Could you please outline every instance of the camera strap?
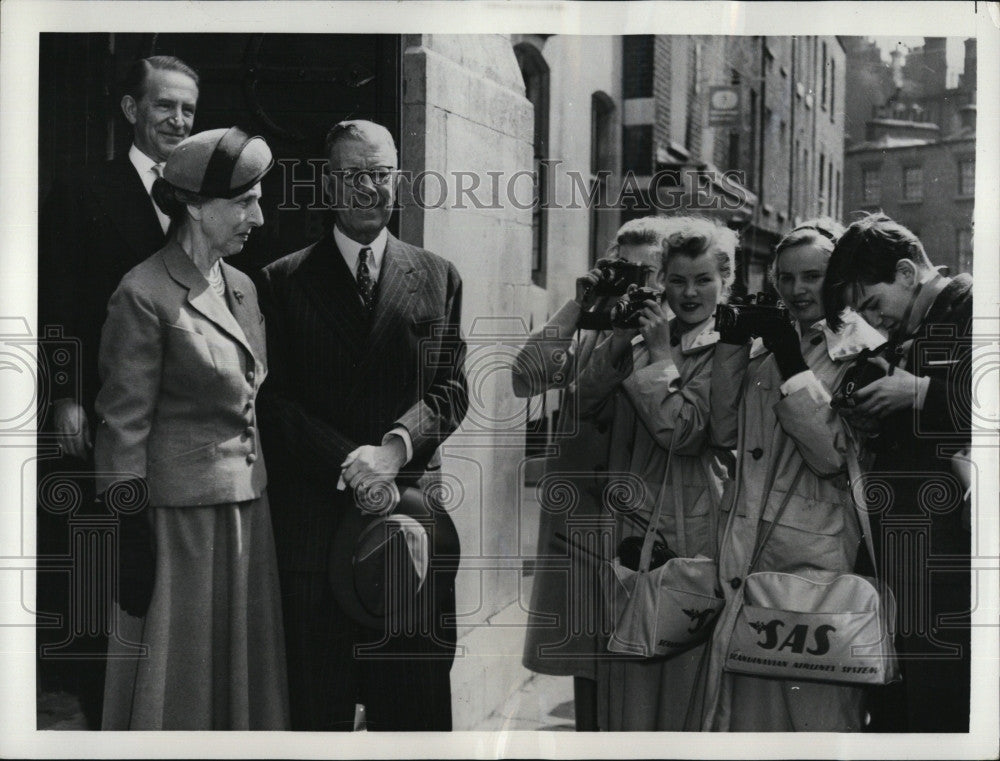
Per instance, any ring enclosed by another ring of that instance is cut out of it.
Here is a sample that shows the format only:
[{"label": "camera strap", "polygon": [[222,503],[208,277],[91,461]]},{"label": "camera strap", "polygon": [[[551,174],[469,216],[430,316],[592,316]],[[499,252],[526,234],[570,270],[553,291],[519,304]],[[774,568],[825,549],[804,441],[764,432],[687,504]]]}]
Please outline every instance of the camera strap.
[{"label": "camera strap", "polygon": [[[667,459],[663,477],[655,506],[648,523],[642,548],[638,568],[639,572],[649,572],[653,547],[656,535],[658,532],[659,522],[668,485],[672,484],[671,471],[674,446],[673,438],[667,452]],[[676,530],[679,542],[679,556],[687,557],[683,523],[683,510],[677,499],[674,506],[677,526]]]}]

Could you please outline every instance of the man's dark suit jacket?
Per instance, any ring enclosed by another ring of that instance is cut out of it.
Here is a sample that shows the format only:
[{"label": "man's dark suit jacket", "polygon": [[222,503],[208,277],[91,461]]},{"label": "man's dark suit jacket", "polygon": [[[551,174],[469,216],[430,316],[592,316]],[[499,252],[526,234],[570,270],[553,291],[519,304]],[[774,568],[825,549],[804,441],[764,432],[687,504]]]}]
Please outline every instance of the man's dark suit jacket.
[{"label": "man's dark suit jacket", "polygon": [[[889,489],[890,501],[884,508],[871,513],[873,534],[887,583],[894,589],[897,601],[897,647],[902,657],[903,682],[873,691],[869,699],[872,721],[868,731],[968,732],[970,700],[970,631],[968,621],[961,621],[971,602],[970,532],[963,524],[962,486],[952,472],[950,453],[971,444],[972,358],[973,305],[971,276],[958,274],[936,298],[908,347],[903,343],[906,371],[931,379],[923,408],[915,413],[911,408],[886,417],[881,435],[871,443],[876,453],[871,475]],[[919,535],[926,526],[926,546]]]},{"label": "man's dark suit jacket", "polygon": [[395,426],[405,426],[412,440],[413,458],[400,475],[400,482],[432,482],[440,465],[438,446],[457,428],[467,411],[468,397],[464,366],[466,347],[460,333],[461,279],[454,265],[437,255],[389,237],[375,293],[376,305],[372,317],[365,314],[354,278],[329,233],[322,240],[264,267],[257,287],[266,321],[270,374],[262,390],[260,415],[270,476],[269,487],[279,564],[283,570],[325,573],[331,538],[345,509],[355,509],[336,488],[341,462],[357,445],[381,443],[383,436]]},{"label": "man's dark suit jacket", "polygon": [[[45,335],[46,326],[61,327],[63,336],[79,340],[79,366],[66,367],[68,378],[49,384],[47,403],[66,396],[80,402],[90,419],[92,434],[96,429],[94,403],[100,386],[97,367],[101,330],[107,314],[108,301],[125,273],[164,246],[166,240],[152,202],[126,152],[112,161],[73,171],[58,179],[40,208],[38,243],[38,335]],[[101,630],[108,615],[102,611],[83,613],[93,620],[79,620],[66,596],[68,582],[62,573],[39,573],[38,608],[62,613],[65,624],[60,629],[38,629],[39,642],[57,642],[77,636],[72,632]],[[76,690],[91,728],[100,728],[105,663],[92,655],[77,664],[73,660],[41,659],[40,674],[60,672],[59,679],[76,680]],[[40,555],[64,556],[70,551],[68,523],[73,514],[49,512],[39,500],[37,537]],[[93,464],[64,457],[41,463],[38,477],[41,482],[47,471],[76,471],[81,506],[89,506],[94,496]],[[101,635],[92,641],[77,637],[70,649],[103,654],[106,640]],[[40,436],[52,431],[51,412],[39,419]],[[54,371],[40,377],[56,378]],[[38,361],[43,362],[44,344]]]},{"label": "man's dark suit jacket", "polygon": [[99,388],[97,360],[101,329],[105,319],[108,301],[123,276],[133,267],[161,248],[166,240],[151,200],[125,152],[114,160],[68,175],[56,182],[40,210],[39,227],[39,326],[54,325],[63,326],[64,335],[80,339],[82,364],[77,377],[82,387],[82,403],[89,416],[93,417],[93,403]]}]

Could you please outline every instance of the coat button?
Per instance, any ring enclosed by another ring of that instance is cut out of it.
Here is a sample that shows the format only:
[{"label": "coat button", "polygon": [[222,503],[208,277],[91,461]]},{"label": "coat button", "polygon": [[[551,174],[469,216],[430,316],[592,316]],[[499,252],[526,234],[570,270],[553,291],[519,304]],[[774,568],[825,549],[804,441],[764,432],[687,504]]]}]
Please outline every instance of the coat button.
[{"label": "coat button", "polygon": [[763,451],[761,447],[757,447],[750,451],[752,456],[756,460],[760,460],[763,455]]},{"label": "coat button", "polygon": [[729,582],[732,589],[737,590],[741,585],[741,579],[738,577],[734,577]]},{"label": "coat button", "polygon": [[248,425],[245,430],[245,434],[249,437],[251,437],[255,435],[256,431],[255,427],[252,425]]},{"label": "coat button", "polygon": [[256,453],[250,452],[246,457],[246,461],[248,464],[252,464],[256,461],[257,457]]},{"label": "coat button", "polygon": [[249,411],[253,409],[254,405],[254,399],[250,398],[247,402],[245,406],[245,411]]},{"label": "coat button", "polygon": [[255,377],[255,372],[252,370],[247,371],[245,378],[246,377],[247,382],[253,382],[253,381]]}]

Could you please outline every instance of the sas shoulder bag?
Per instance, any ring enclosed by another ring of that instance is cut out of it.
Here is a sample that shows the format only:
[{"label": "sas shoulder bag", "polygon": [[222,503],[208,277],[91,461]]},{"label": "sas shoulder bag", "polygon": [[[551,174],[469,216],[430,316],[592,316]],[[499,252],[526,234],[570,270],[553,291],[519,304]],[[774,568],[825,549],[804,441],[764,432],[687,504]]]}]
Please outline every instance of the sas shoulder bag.
[{"label": "sas shoulder bag", "polygon": [[[646,658],[667,656],[681,652],[707,639],[724,604],[717,580],[718,574],[716,559],[702,556],[687,557],[682,504],[676,489],[673,495],[680,557],[672,557],[656,567],[651,567],[657,529],[668,485],[673,485],[671,470],[673,450],[671,446],[655,508],[647,525],[636,571],[622,563],[621,552],[611,561],[605,561],[602,570],[605,606],[610,618],[610,636],[607,646],[609,652]],[[714,541],[717,506],[711,483],[707,481],[711,501],[712,535]]]},{"label": "sas shoulder bag", "polygon": [[[901,679],[894,644],[895,601],[891,590],[878,580],[851,573],[822,572],[798,573],[754,571],[765,544],[797,486],[806,464],[801,463],[792,483],[763,538],[759,541],[743,585],[731,603],[739,607],[726,654],[725,669],[730,672],[766,677],[874,685],[884,685]],[[855,510],[874,569],[875,560],[861,474],[854,445],[849,436],[848,469]]]}]

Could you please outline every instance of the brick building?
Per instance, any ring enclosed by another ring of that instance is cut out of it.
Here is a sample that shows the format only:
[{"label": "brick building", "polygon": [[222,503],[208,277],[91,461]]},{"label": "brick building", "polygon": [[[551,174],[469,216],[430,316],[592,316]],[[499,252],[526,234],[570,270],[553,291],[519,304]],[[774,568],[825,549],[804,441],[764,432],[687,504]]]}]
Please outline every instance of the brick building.
[{"label": "brick building", "polygon": [[[865,108],[869,109],[862,134],[850,133],[845,155],[845,209],[848,213],[881,210],[914,231],[921,239],[932,261],[950,267],[953,272],[972,272],[976,109],[976,39],[965,40],[964,70],[952,87],[947,86],[946,38],[925,38],[925,44],[909,52],[904,64],[897,50],[881,74],[874,75],[873,45],[858,44],[848,50],[848,79],[859,86],[851,89],[848,110],[857,125]],[[886,95],[885,81],[892,81],[891,91]]]},{"label": "brick building", "polygon": [[[775,242],[795,224],[818,214],[840,215],[843,160],[845,51],[838,37],[690,36],[649,36],[623,39],[624,118],[622,170],[634,173],[644,185],[652,185],[643,206],[622,210],[622,219],[646,213],[649,208],[675,213],[693,212],[719,216],[743,233],[738,278],[752,290],[762,287]],[[726,124],[713,119],[709,98],[719,85],[734,89],[738,105]],[[682,198],[681,204],[664,202],[664,191],[668,198]]]}]

